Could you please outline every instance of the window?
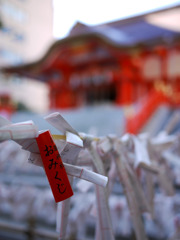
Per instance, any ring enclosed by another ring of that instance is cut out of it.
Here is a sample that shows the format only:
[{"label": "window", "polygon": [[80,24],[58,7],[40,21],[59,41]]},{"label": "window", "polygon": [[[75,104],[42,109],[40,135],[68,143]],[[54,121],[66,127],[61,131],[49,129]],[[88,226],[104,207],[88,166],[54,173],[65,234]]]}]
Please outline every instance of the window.
[{"label": "window", "polygon": [[26,15],[22,10],[17,8],[17,6],[13,6],[13,5],[9,3],[3,2],[0,7],[1,7],[1,12],[9,17],[13,18],[15,20],[21,22],[26,20]]}]

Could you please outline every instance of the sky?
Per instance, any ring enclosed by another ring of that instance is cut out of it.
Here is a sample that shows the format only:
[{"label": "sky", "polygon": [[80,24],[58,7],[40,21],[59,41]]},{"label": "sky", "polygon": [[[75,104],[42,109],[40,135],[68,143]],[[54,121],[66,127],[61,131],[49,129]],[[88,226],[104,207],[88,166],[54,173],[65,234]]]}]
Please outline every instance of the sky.
[{"label": "sky", "polygon": [[55,38],[60,39],[66,37],[70,30],[77,21],[90,25],[94,25],[117,20],[133,16],[147,12],[153,10],[160,9],[167,6],[172,6],[176,4],[180,4],[180,0],[120,0],[77,0],[53,0],[54,12],[54,22],[53,33]]}]

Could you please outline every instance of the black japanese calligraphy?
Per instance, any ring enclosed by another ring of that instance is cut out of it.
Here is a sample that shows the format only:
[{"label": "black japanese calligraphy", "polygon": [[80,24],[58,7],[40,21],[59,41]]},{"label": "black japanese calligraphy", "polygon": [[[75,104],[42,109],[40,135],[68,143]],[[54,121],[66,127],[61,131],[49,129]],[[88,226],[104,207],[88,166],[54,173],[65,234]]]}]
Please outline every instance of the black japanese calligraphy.
[{"label": "black japanese calligraphy", "polygon": [[53,164],[54,165],[54,169],[56,169],[56,165],[59,164],[55,161],[53,160],[55,159],[52,159],[48,160],[52,163],[48,166],[50,170],[51,169],[52,169]]},{"label": "black japanese calligraphy", "polygon": [[53,154],[53,150],[52,146],[49,146],[49,148],[46,144],[45,146],[45,150],[43,151],[47,153],[46,154],[45,156],[49,156],[49,155]]},{"label": "black japanese calligraphy", "polygon": [[59,193],[63,194],[63,192],[64,194],[66,190],[66,186],[62,181],[62,179],[58,177],[58,171],[56,171],[56,174],[55,179],[59,180],[61,182],[59,184],[57,183]]}]

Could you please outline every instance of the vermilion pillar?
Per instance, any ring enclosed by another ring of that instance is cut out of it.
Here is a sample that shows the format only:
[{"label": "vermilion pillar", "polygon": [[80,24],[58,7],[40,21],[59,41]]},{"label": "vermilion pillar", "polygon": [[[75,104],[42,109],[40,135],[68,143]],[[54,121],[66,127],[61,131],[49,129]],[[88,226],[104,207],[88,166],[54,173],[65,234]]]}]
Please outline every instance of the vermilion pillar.
[{"label": "vermilion pillar", "polygon": [[117,81],[117,94],[116,103],[122,105],[127,105],[132,104],[133,100],[133,84],[132,79],[133,81],[133,75],[131,58],[128,56],[124,56],[119,59],[120,69],[119,79]]},{"label": "vermilion pillar", "polygon": [[122,105],[128,105],[132,104],[133,100],[133,83],[129,81],[125,80],[122,79],[117,85],[117,98],[116,103]]}]

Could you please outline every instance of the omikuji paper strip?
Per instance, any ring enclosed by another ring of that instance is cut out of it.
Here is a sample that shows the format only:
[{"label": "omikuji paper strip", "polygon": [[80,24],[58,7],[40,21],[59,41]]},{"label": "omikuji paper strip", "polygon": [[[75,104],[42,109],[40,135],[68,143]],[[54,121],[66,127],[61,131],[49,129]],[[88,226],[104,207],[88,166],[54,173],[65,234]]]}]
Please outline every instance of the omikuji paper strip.
[{"label": "omikuji paper strip", "polygon": [[54,196],[56,202],[59,202],[64,200],[72,196],[73,192],[66,173],[64,166],[56,146],[51,136],[49,131],[44,131],[46,132],[41,133],[36,140],[38,145],[42,160],[47,177],[51,187],[52,192]]}]

